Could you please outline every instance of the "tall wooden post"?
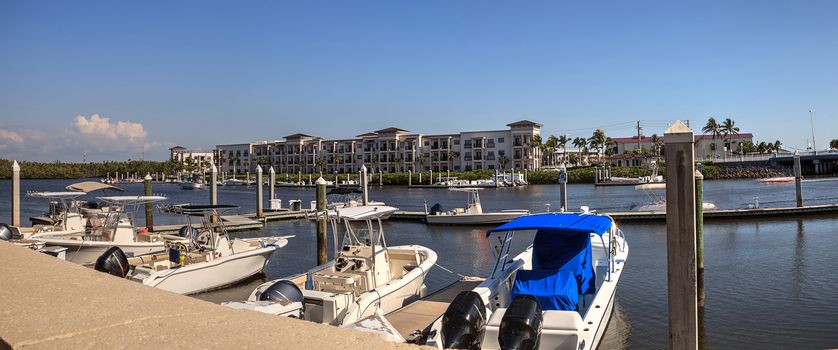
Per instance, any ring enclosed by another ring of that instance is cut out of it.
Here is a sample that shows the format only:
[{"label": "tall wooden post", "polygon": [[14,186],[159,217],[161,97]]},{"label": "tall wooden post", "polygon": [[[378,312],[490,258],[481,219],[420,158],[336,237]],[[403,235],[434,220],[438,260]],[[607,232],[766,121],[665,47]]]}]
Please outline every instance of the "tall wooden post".
[{"label": "tall wooden post", "polygon": [[560,211],[564,212],[568,211],[567,194],[567,173],[566,168],[564,164],[562,164],[559,169],[558,179],[560,186]]},{"label": "tall wooden post", "polygon": [[321,177],[316,180],[316,212],[317,218],[317,264],[318,266],[327,262],[328,259],[326,247],[327,243],[326,241],[327,229],[327,218],[328,216],[326,198],[326,181]]},{"label": "tall wooden post", "polygon": [[367,169],[365,165],[362,165],[360,179],[362,188],[363,196],[363,202],[362,200],[363,205],[368,205],[369,202],[368,197],[368,174]]},{"label": "tall wooden post", "polygon": [[20,213],[20,167],[17,161],[15,160],[12,165],[12,172],[11,203],[11,226],[21,226]]},{"label": "tall wooden post", "polygon": [[[695,201],[696,223],[696,248],[697,270],[697,300],[699,309],[704,307],[704,254],[703,231],[703,174],[697,170],[695,172]],[[699,319],[699,324],[703,321],[700,317]]]},{"label": "tall wooden post", "polygon": [[275,188],[276,178],[276,174],[274,168],[271,166],[269,169],[269,189],[270,193],[269,196],[270,200],[272,200],[276,199]]},{"label": "tall wooden post", "polygon": [[668,349],[698,349],[698,323],[696,257],[696,230],[694,145],[693,132],[680,121],[676,121],[665,133],[666,187],[667,257],[669,337]]},{"label": "tall wooden post", "polygon": [[217,205],[217,184],[218,186],[217,176],[218,170],[214,164],[210,167],[210,205]]},{"label": "tall wooden post", "polygon": [[263,172],[261,166],[257,164],[256,169],[256,189],[257,199],[256,216],[260,218],[264,217],[263,202]]},{"label": "tall wooden post", "polygon": [[411,187],[412,185],[412,170],[408,170],[408,186]]},{"label": "tall wooden post", "polygon": [[796,199],[796,203],[797,207],[803,207],[802,184],[802,175],[800,155],[796,151],[793,158],[794,162],[794,173],[795,179]]},{"label": "tall wooden post", "polygon": [[[153,225],[154,227],[153,218],[153,209],[151,201],[145,201],[145,211],[146,227],[149,231],[153,231]],[[152,186],[152,179],[149,173],[144,178],[144,193],[147,197],[153,195]]]}]

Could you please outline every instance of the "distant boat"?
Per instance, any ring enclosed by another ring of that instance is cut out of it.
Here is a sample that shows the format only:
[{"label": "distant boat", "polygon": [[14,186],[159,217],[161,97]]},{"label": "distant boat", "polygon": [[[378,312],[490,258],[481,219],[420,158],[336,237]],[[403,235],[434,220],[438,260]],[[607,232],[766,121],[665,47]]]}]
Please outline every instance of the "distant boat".
[{"label": "distant boat", "polygon": [[193,182],[182,182],[181,185],[182,189],[187,190],[199,190],[204,188],[204,184],[201,182],[195,181],[191,181]]},{"label": "distant boat", "polygon": [[478,192],[481,188],[459,188],[450,190],[455,191],[466,192],[468,196],[468,200],[466,208],[455,208],[449,211],[444,211],[440,204],[433,205],[427,213],[425,219],[427,224],[462,224],[469,225],[492,224],[503,223],[524,215],[529,215],[529,210],[505,210],[498,212],[483,212]]},{"label": "distant boat", "polygon": [[[630,210],[636,212],[666,212],[666,199],[652,191],[658,189],[659,190],[667,188],[665,183],[652,183],[650,184],[643,184],[634,186],[636,190],[644,190],[647,195],[650,199],[650,202],[634,206]],[[717,209],[715,204],[708,202],[703,202],[702,205],[703,210],[713,210]]]},{"label": "distant boat", "polygon": [[787,184],[792,183],[796,180],[795,179],[794,177],[789,176],[787,177],[775,177],[759,179],[757,181],[763,184]]}]

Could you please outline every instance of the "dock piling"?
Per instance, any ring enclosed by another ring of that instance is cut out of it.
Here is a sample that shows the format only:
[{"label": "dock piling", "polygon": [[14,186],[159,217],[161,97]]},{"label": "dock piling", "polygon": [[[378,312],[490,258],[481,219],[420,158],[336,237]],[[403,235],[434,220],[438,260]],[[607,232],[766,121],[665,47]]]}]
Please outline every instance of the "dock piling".
[{"label": "dock piling", "polygon": [[408,186],[411,187],[412,185],[412,170],[408,170]]},{"label": "dock piling", "polygon": [[[704,254],[703,231],[703,174],[697,170],[695,172],[695,189],[696,233],[696,249],[697,269],[696,273],[697,279],[697,300],[699,308],[703,308],[705,303],[704,300]],[[699,323],[702,323],[703,319],[699,318]]]},{"label": "dock piling", "polygon": [[433,170],[430,170],[429,173],[429,185],[433,185]]},{"label": "dock piling", "polygon": [[275,191],[276,175],[274,168],[271,166],[269,169],[269,192],[270,190],[269,197],[272,202],[276,197]]},{"label": "dock piling", "polygon": [[326,181],[321,177],[316,180],[316,198],[317,232],[317,266],[322,265],[328,261],[326,246],[327,216],[328,216],[326,198]]},{"label": "dock piling", "polygon": [[[153,218],[153,209],[151,201],[146,201],[144,207],[145,205],[145,211],[146,227],[149,231],[153,231],[153,225],[154,227]],[[152,179],[149,173],[144,177],[144,193],[147,197],[153,195],[152,186]]]},{"label": "dock piling", "polygon": [[362,188],[363,195],[363,199],[362,204],[367,206],[369,202],[368,197],[368,174],[366,166],[362,165],[361,169],[360,180]]},{"label": "dock piling", "polygon": [[696,267],[696,217],[694,147],[694,139],[693,132],[679,120],[674,123],[665,133],[666,185],[667,261],[669,337],[668,349],[698,349],[698,317]]},{"label": "dock piling", "polygon": [[560,212],[564,212],[568,210],[567,197],[567,173],[566,168],[564,164],[562,164],[559,169],[558,179],[560,186]]},{"label": "dock piling", "polygon": [[15,160],[12,165],[11,207],[11,226],[21,226],[20,211],[20,167],[17,161]]},{"label": "dock piling", "polygon": [[257,164],[256,169],[256,178],[257,176],[256,185],[257,204],[256,209],[256,216],[261,219],[264,215],[263,204],[263,172],[261,166]]},{"label": "dock piling", "polygon": [[796,189],[796,203],[797,207],[803,207],[802,184],[802,176],[800,156],[796,151],[793,157],[794,161],[795,191]]},{"label": "dock piling", "polygon": [[383,184],[383,171],[380,171],[380,168],[379,171],[379,186],[382,186]]},{"label": "dock piling", "polygon": [[210,167],[210,205],[217,205],[217,184],[218,186],[217,176],[218,170],[214,164]]}]

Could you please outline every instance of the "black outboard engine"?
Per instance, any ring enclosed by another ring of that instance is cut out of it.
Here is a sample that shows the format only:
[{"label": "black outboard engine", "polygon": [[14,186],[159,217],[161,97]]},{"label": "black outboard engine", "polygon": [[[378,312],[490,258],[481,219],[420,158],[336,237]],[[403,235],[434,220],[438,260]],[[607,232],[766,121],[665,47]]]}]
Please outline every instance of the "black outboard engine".
[{"label": "black outboard engine", "polygon": [[482,299],[479,294],[473,291],[465,291],[458,294],[449,306],[443,315],[440,336],[444,349],[479,349],[484,334],[486,322],[486,308]]},{"label": "black outboard engine", "polygon": [[7,224],[3,223],[0,223],[0,240],[5,240],[7,241],[13,238],[13,236],[12,232],[10,228]]},{"label": "black outboard engine", "polygon": [[95,266],[95,270],[103,272],[123,278],[127,276],[130,266],[127,258],[123,251],[118,247],[114,246],[105,251],[96,261]]},{"label": "black outboard engine", "polygon": [[431,215],[435,215],[444,211],[442,205],[438,203],[436,203],[430,208],[429,213]]},{"label": "black outboard engine", "polygon": [[542,321],[543,317],[541,308],[536,299],[530,295],[519,295],[513,301],[505,313],[500,323],[498,340],[501,349],[528,350],[539,348],[542,328]]},{"label": "black outboard engine", "polygon": [[259,294],[258,299],[260,301],[267,301],[280,302],[284,301],[293,302],[300,302],[302,306],[299,317],[304,319],[305,307],[304,296],[300,288],[292,282],[287,280],[280,280],[270,286]]},{"label": "black outboard engine", "polygon": [[179,236],[184,237],[196,236],[198,232],[197,228],[192,227],[191,234],[188,226],[184,225],[179,229],[178,234]]}]

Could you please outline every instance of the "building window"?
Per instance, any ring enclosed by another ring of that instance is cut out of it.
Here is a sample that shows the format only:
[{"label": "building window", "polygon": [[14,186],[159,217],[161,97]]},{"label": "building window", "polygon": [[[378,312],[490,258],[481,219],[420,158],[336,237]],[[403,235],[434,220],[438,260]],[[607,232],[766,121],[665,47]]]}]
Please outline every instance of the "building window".
[{"label": "building window", "polygon": [[[458,145],[460,144],[460,140],[459,139],[455,139],[454,141],[453,139],[453,143],[454,145]],[[459,170],[458,168],[457,170]]]},{"label": "building window", "polygon": [[497,140],[498,143],[504,143],[504,141],[505,141],[503,137],[499,137]]}]

